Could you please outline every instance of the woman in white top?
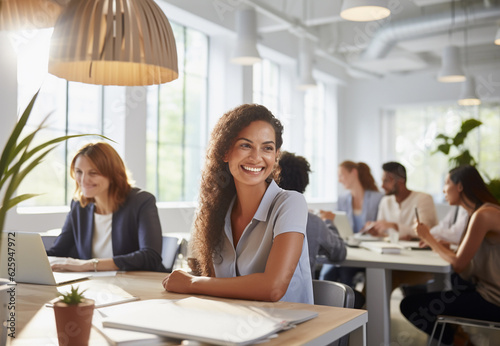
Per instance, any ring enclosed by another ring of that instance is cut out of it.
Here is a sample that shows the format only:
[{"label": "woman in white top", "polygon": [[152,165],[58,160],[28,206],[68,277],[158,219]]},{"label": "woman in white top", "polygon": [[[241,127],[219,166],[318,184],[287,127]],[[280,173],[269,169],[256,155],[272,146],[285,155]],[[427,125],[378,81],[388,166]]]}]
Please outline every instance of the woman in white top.
[{"label": "woman in white top", "polygon": [[191,246],[198,265],[194,271],[202,276],[195,276],[182,271],[175,271],[162,281],[166,290],[180,293],[201,294],[232,298],[268,301],[287,301],[313,304],[313,300],[307,241],[305,237],[308,207],[301,193],[280,189],[272,178],[277,172],[277,162],[282,141],[282,125],[265,106],[245,104],[230,111],[222,116],[213,130],[208,150],[200,188],[200,206],[195,220]]}]

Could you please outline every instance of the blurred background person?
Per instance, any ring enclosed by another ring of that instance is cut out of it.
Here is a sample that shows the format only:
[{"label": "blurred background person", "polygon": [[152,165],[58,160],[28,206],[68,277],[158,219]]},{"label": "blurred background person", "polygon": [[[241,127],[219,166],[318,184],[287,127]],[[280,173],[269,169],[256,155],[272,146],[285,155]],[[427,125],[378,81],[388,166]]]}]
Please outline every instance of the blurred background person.
[{"label": "blurred background person", "polygon": [[[379,192],[369,166],[363,162],[344,161],[339,165],[338,174],[338,180],[348,192],[338,198],[337,206],[337,210],[346,212],[354,233],[359,233],[367,222],[375,221],[378,213],[379,204],[383,196],[382,192]],[[323,265],[320,274],[320,279],[342,282],[350,286],[354,289],[355,285],[354,279],[357,273],[363,273],[363,268],[345,267],[336,267],[332,265]],[[335,215],[331,212],[322,210],[319,215],[325,222],[333,224]],[[355,290],[357,300],[355,304],[356,307],[362,307],[362,300],[359,292]]]},{"label": "blurred background person", "polygon": [[[306,230],[309,252],[309,257],[313,279],[317,278],[316,271],[316,255],[325,255],[331,262],[340,262],[344,260],[346,256],[346,247],[335,226],[331,223],[327,224],[317,216],[309,211]],[[286,190],[293,190],[303,194],[309,183],[309,172],[311,172],[310,165],[304,157],[295,155],[295,154],[284,151],[281,154],[278,162],[281,169],[280,175],[279,186]]]}]

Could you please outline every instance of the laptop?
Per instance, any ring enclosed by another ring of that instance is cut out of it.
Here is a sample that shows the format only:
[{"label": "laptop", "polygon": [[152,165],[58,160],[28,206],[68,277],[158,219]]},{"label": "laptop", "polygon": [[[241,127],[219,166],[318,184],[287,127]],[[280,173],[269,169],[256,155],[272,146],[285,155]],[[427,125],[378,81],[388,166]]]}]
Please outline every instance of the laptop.
[{"label": "laptop", "polygon": [[10,279],[18,283],[25,283],[47,285],[58,285],[80,280],[90,277],[90,274],[76,273],[66,273],[53,272],[50,265],[40,234],[31,232],[14,232],[4,231],[2,234],[2,241],[0,253],[0,261],[1,265],[0,272],[0,277]]},{"label": "laptop", "polygon": [[332,212],[336,215],[333,222],[337,229],[341,238],[345,240],[346,240],[351,236],[354,234],[353,229],[351,225],[347,216],[346,212],[340,211],[334,211]]}]

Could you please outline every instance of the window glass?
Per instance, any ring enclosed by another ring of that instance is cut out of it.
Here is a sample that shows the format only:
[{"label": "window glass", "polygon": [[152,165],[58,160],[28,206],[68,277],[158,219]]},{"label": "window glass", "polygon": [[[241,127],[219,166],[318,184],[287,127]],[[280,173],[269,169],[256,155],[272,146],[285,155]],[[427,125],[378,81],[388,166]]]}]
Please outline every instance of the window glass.
[{"label": "window glass", "polygon": [[[18,100],[19,108],[24,110],[26,106],[36,91],[40,89],[39,95],[22,136],[31,132],[44,122],[44,129],[38,133],[33,144],[44,142],[51,139],[69,134],[94,133],[101,134],[103,125],[102,103],[103,87],[99,86],[65,81],[48,73],[48,54],[52,29],[43,29],[13,35],[13,40],[17,50],[18,74]],[[69,176],[68,169],[69,163],[75,152],[87,139],[75,139],[60,144],[28,175],[19,188],[18,193],[37,193],[41,196],[22,202],[20,206],[58,206],[68,204],[74,190],[74,182]]]},{"label": "window glass", "polygon": [[305,135],[304,148],[305,156],[310,164],[312,172],[310,174],[310,183],[306,190],[306,196],[307,200],[324,197],[324,183],[326,178],[325,151],[325,139],[324,135],[325,123],[325,91],[324,84],[318,83],[317,87],[309,90],[305,92],[304,102]]},{"label": "window glass", "polygon": [[446,156],[440,152],[432,154],[436,149],[437,144],[442,142],[435,140],[436,136],[441,133],[452,137],[459,131],[462,121],[472,118],[477,118],[484,124],[469,133],[465,143],[467,148],[478,163],[478,168],[484,179],[500,177],[500,140],[498,134],[500,130],[500,106],[496,104],[483,104],[478,107],[467,107],[455,105],[410,107],[402,107],[395,110],[394,125],[395,139],[393,143],[396,160],[400,161],[407,168],[408,180],[408,185],[411,189],[424,191],[433,195],[437,201],[443,201],[442,186],[445,177],[450,168],[448,158],[459,153],[452,148],[450,155]]},{"label": "window glass", "polygon": [[279,117],[281,112],[279,105],[279,84],[280,72],[279,65],[267,59],[263,59],[262,61],[253,65],[253,103],[262,104],[272,112],[275,116]]},{"label": "window glass", "polygon": [[147,149],[147,189],[156,194],[158,201],[196,201],[199,184],[199,180],[206,142],[208,57],[208,37],[200,32],[171,22],[177,46],[179,73],[179,78],[172,82],[158,86],[148,87]]}]

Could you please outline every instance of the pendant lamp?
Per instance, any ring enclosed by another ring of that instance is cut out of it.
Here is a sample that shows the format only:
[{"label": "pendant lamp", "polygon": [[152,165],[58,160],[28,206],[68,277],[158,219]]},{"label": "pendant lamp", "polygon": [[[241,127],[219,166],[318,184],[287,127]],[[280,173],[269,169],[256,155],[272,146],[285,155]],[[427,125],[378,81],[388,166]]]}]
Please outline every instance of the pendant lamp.
[{"label": "pendant lamp", "polygon": [[71,0],[57,22],[52,36],[49,57],[49,72],[57,76],[68,80],[92,84],[130,86],[160,84],[178,79],[178,69],[175,39],[168,19],[158,5],[152,0]]},{"label": "pendant lamp", "polygon": [[481,104],[481,100],[479,98],[476,93],[476,89],[475,78],[472,76],[468,76],[464,83],[463,82],[462,91],[459,101],[458,99],[458,104],[464,106],[468,106],[479,105]]},{"label": "pendant lamp", "polygon": [[497,30],[494,43],[497,45],[500,45],[500,26]]},{"label": "pendant lamp", "polygon": [[304,37],[301,37],[299,43],[299,83],[297,88],[304,91],[316,87],[316,83],[312,75],[312,53],[314,50],[313,43]]},{"label": "pendant lamp", "polygon": [[388,4],[388,0],[344,0],[341,9],[340,15],[343,19],[351,21],[358,21],[362,22],[367,21],[372,21],[382,19],[388,17],[391,13]]},{"label": "pendant lamp", "polygon": [[236,17],[237,45],[230,62],[241,65],[252,65],[262,60],[256,46],[257,42],[256,11],[252,8],[245,8],[237,10]]},{"label": "pendant lamp", "polygon": [[443,51],[442,62],[442,67],[438,75],[438,81],[447,83],[450,82],[460,82],[465,81],[466,77],[461,65],[461,61],[458,47],[449,45],[445,47]]},{"label": "pendant lamp", "polygon": [[0,31],[29,30],[53,27],[62,10],[63,0],[0,0]]}]

